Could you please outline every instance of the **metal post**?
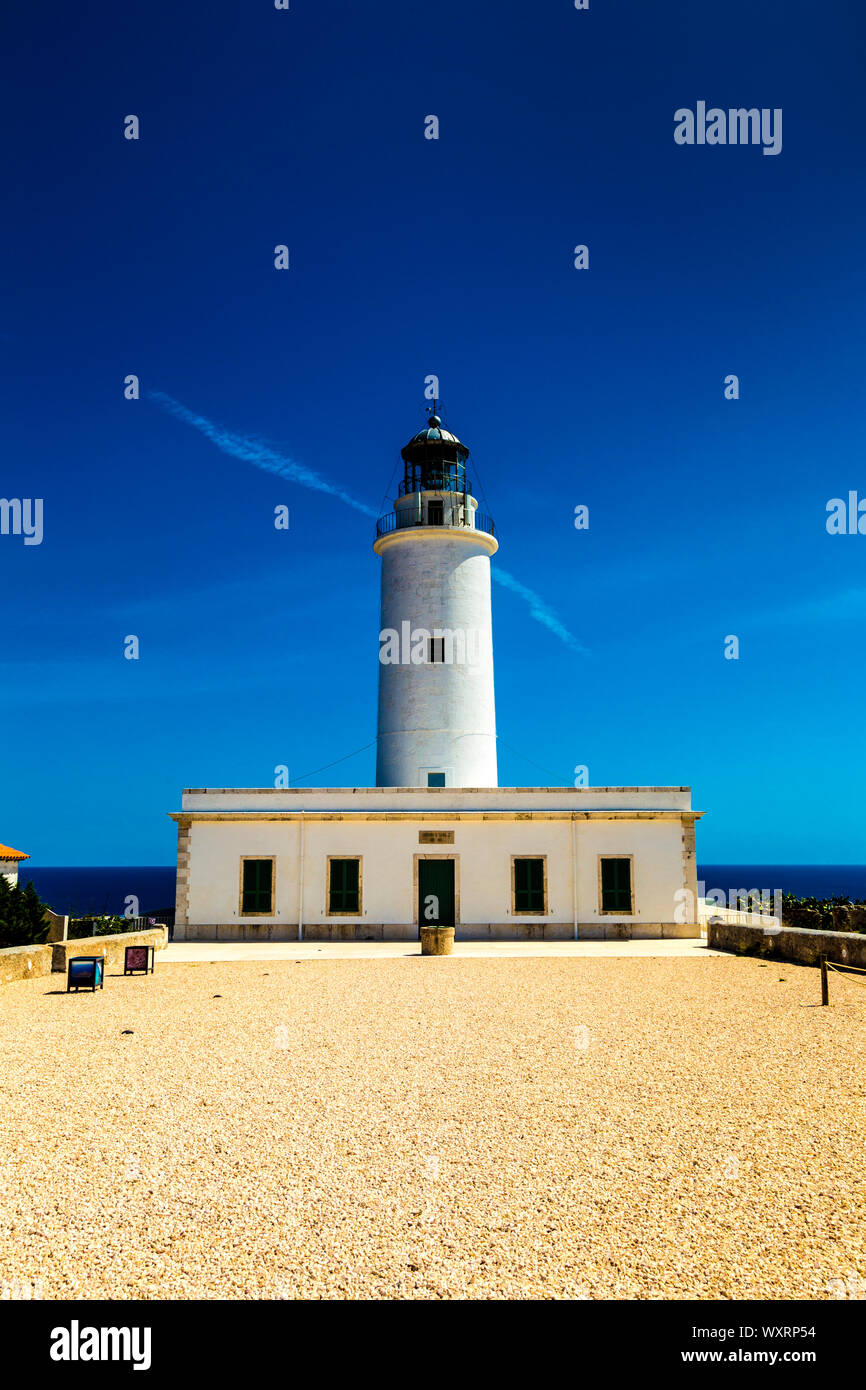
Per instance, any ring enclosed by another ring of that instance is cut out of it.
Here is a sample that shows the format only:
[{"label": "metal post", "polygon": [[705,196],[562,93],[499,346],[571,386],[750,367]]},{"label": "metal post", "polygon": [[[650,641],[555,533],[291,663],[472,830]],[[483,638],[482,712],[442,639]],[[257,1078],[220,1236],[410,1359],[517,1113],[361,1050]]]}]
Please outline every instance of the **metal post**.
[{"label": "metal post", "polygon": [[828,980],[828,975],[826,959],[822,953],[820,959],[822,1006],[827,1006],[829,1003]]}]

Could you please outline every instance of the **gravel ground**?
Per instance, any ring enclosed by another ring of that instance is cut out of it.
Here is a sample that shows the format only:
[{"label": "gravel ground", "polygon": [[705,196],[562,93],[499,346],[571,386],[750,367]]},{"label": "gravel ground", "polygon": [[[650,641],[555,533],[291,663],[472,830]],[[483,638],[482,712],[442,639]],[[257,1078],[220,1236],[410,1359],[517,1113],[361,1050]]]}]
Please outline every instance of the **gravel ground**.
[{"label": "gravel ground", "polygon": [[57,976],[3,987],[0,1003],[0,1298],[29,1287],[44,1298],[643,1298],[827,1298],[851,1290],[866,1296],[864,1192],[866,992],[849,977],[831,975],[831,1008],[821,1009],[818,971],[732,957],[698,959],[412,959],[164,965],[149,979],[109,975],[103,993],[66,996]]}]

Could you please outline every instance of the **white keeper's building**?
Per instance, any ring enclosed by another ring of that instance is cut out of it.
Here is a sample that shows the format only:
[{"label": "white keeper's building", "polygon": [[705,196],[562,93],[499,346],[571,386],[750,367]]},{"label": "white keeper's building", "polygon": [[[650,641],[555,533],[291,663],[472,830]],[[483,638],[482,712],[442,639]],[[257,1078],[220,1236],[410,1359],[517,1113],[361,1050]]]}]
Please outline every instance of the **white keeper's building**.
[{"label": "white keeper's building", "polygon": [[412,940],[424,925],[455,925],[456,940],[698,936],[695,819],[688,787],[498,787],[494,698],[490,560],[498,548],[492,521],[478,511],[467,477],[468,448],[435,415],[402,451],[405,473],[393,510],[379,520],[374,548],[382,560],[376,788],[187,789],[179,813],[175,940]]}]

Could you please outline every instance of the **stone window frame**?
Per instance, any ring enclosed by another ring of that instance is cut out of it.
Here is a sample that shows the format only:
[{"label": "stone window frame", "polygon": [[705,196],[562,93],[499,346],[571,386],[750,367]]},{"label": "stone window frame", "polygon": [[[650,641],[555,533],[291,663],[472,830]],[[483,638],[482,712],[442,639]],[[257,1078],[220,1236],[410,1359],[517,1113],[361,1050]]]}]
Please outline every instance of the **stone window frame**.
[{"label": "stone window frame", "polygon": [[[548,854],[524,853],[511,855],[511,915],[519,917],[536,916],[549,916],[548,889]],[[539,909],[516,909],[516,874],[515,865],[517,860],[541,860],[543,867],[543,907]]]},{"label": "stone window frame", "polygon": [[[359,918],[364,915],[363,900],[363,855],[351,853],[341,853],[326,855],[325,892],[325,916],[329,918]],[[331,861],[355,860],[358,862],[358,911],[352,912],[344,909],[332,911],[330,907],[330,894],[331,890],[330,869]]]},{"label": "stone window frame", "polygon": [[[597,871],[598,909],[599,915],[616,916],[624,917],[636,915],[635,908],[635,888],[634,855],[630,854],[608,852],[597,856]],[[602,860],[627,860],[630,866],[629,870],[630,904],[628,911],[619,908],[615,909],[604,909],[603,904],[602,877]]]},{"label": "stone window frame", "polygon": [[[240,855],[238,907],[238,915],[245,918],[258,917],[273,917],[275,913],[276,887],[276,856],[263,854]],[[272,864],[271,877],[271,900],[269,909],[265,911],[257,910],[245,911],[243,905],[244,883],[244,864],[249,861],[262,862],[268,861]]]}]

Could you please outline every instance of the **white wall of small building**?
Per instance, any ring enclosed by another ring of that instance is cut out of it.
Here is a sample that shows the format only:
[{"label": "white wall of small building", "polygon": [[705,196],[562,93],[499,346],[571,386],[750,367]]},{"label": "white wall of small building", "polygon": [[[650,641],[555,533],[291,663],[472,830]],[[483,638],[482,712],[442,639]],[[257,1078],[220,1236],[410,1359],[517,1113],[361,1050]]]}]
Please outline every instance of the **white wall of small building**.
[{"label": "white wall of small building", "polygon": [[[473,927],[497,926],[497,934],[524,924],[575,924],[573,838],[577,849],[577,919],[580,924],[673,924],[677,908],[676,893],[684,887],[683,824],[679,816],[668,819],[554,819],[456,820],[352,817],[348,812],[341,819],[314,819],[289,816],[271,819],[192,820],[189,829],[187,921],[191,927],[236,927],[250,936],[267,935],[266,928],[297,928],[300,878],[299,843],[303,823],[304,858],[302,920],[307,929],[343,923],[361,929],[365,924],[402,929],[394,935],[417,936],[415,856],[434,854],[456,859],[455,885],[458,897],[458,937]],[[512,911],[512,856],[547,857],[547,913],[516,916]],[[360,917],[327,914],[327,862],[329,856],[362,859],[362,911]],[[600,912],[598,857],[604,855],[633,856],[634,914],[617,915]],[[241,857],[275,858],[274,913],[266,918],[240,914]],[[420,844],[419,830],[453,830],[454,844]],[[180,940],[186,934],[180,921],[176,933]]]}]

